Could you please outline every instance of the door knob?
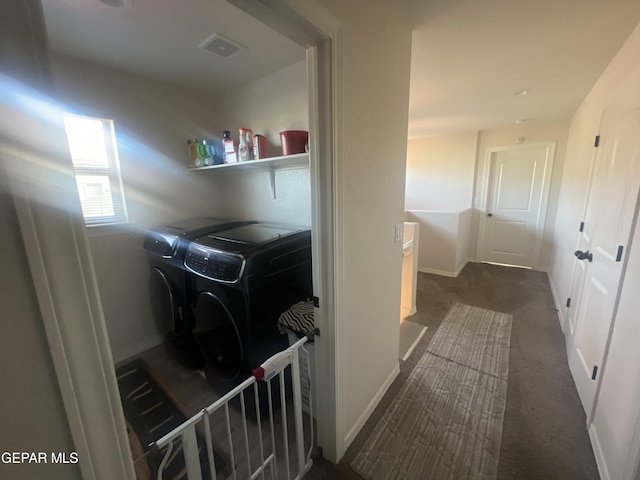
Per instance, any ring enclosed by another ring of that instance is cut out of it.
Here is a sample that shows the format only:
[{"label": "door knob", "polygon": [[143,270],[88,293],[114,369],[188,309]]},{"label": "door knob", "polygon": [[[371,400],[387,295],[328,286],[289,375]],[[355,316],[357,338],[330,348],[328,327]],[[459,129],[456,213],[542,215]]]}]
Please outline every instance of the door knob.
[{"label": "door knob", "polygon": [[578,250],[573,254],[580,260],[587,260],[591,263],[593,259],[593,255],[588,250],[584,252],[579,250]]},{"label": "door knob", "polygon": [[488,217],[492,217],[494,215],[492,213],[488,213],[487,215]]}]

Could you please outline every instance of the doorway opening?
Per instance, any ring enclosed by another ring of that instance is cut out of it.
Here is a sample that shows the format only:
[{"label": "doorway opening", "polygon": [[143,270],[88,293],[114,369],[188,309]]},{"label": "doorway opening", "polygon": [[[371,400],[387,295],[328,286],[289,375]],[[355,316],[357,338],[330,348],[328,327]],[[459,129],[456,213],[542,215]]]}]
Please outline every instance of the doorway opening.
[{"label": "doorway opening", "polygon": [[417,313],[417,292],[418,270],[418,262],[420,243],[420,235],[419,224],[415,222],[404,222],[402,264],[401,301],[400,324],[399,353],[399,360],[403,362],[407,360],[426,332],[427,327],[415,322],[410,318]]},{"label": "doorway opening", "polygon": [[[124,428],[121,411],[115,407],[113,365],[106,365],[111,359],[97,288],[101,282],[96,280],[90,258],[80,256],[88,262],[79,266],[86,267],[86,277],[92,281],[87,290],[87,301],[97,322],[78,329],[74,332],[63,330],[55,340],[60,342],[59,348],[66,354],[54,356],[62,376],[67,372],[70,383],[61,384],[63,398],[72,400],[82,410],[92,403],[92,411],[101,408],[95,404],[96,390],[83,389],[81,378],[85,374],[101,381],[105,396],[101,400],[105,405],[104,411],[112,413],[101,418],[78,415],[79,420],[71,427],[74,438],[80,445],[91,445],[93,441],[87,432],[98,431],[100,423],[108,423],[106,430],[111,432],[114,439],[112,452],[109,448],[85,448],[99,453],[94,457],[85,457],[85,471],[101,471],[108,466],[108,462],[102,463],[100,459],[120,457],[124,452],[121,447],[127,441],[123,438]],[[309,70],[314,72],[311,98],[315,98],[310,109],[309,129],[316,140],[310,154],[311,185],[309,186],[313,236],[321,241],[314,243],[314,264],[318,266],[314,274],[314,283],[318,282],[317,291],[322,295],[323,307],[319,312],[319,322],[323,321],[325,314],[333,308],[332,289],[332,268],[333,236],[331,232],[333,204],[331,185],[333,162],[333,147],[331,87],[331,39],[327,36],[322,43],[306,46]],[[75,342],[76,345],[96,345],[96,351],[79,348],[64,348],[73,344],[72,337],[81,338],[85,333],[93,338],[92,342]],[[333,328],[326,328],[320,351],[334,348]],[[87,254],[89,245],[84,235],[79,235],[80,239],[76,247]],[[27,226],[31,220],[30,212],[25,212],[20,222]],[[122,478],[129,478],[127,465],[117,462],[123,469]],[[55,315],[46,320],[52,323],[52,328],[59,328]],[[134,237],[142,232],[133,229],[124,234]],[[38,239],[38,231],[34,228],[26,233]],[[328,421],[326,430],[336,429],[335,422]],[[77,226],[69,224],[71,238],[78,234],[72,230]],[[324,390],[330,396],[335,394],[335,387]],[[132,247],[127,253],[135,256],[138,252]],[[86,362],[88,368],[76,369],[82,362]],[[184,176],[184,169],[177,169],[172,171]],[[331,383],[330,373],[322,380]],[[334,366],[331,362],[326,369],[332,372]],[[164,192],[170,196],[176,193],[168,189]],[[64,262],[64,255],[60,254],[57,261]],[[330,358],[331,354],[319,355],[325,359]],[[48,290],[43,295],[56,296]],[[40,219],[41,223],[48,224],[48,219]],[[39,252],[40,256],[47,257],[47,253]],[[328,445],[329,450],[335,449],[335,445]],[[108,293],[100,287],[101,294]],[[317,160],[321,155],[324,161]]]}]

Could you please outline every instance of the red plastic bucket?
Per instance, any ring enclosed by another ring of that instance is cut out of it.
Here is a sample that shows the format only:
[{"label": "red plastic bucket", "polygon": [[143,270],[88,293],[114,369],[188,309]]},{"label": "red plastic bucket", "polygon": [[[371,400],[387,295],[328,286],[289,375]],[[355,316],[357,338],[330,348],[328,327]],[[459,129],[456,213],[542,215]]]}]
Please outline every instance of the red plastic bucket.
[{"label": "red plastic bucket", "polygon": [[305,153],[305,147],[308,141],[308,131],[292,130],[280,132],[281,146],[283,156],[301,153]]}]

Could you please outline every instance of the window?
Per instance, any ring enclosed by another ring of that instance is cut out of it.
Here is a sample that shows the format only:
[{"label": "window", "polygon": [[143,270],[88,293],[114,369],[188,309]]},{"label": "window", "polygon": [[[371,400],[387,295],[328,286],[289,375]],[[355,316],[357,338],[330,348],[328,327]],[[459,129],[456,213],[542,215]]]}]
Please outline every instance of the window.
[{"label": "window", "polygon": [[64,115],[64,122],[76,179],[82,210],[86,225],[94,225],[127,222],[127,214],[120,172],[113,120],[107,119],[75,115]]}]

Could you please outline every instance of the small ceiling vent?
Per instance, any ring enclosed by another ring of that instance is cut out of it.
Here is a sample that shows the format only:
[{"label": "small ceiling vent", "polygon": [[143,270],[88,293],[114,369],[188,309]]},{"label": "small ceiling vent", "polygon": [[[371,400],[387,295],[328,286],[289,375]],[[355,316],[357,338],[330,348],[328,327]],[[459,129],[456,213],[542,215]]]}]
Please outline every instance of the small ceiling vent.
[{"label": "small ceiling vent", "polygon": [[132,4],[132,0],[98,0],[102,3],[109,6],[119,8],[131,8]]},{"label": "small ceiling vent", "polygon": [[199,48],[203,48],[223,57],[229,57],[246,48],[242,45],[218,33],[214,33],[198,45]]}]

